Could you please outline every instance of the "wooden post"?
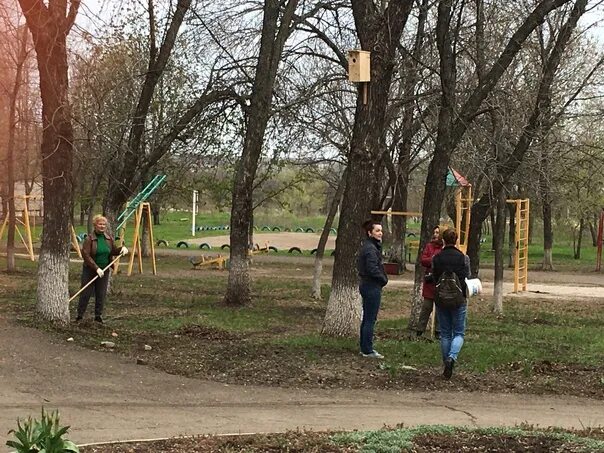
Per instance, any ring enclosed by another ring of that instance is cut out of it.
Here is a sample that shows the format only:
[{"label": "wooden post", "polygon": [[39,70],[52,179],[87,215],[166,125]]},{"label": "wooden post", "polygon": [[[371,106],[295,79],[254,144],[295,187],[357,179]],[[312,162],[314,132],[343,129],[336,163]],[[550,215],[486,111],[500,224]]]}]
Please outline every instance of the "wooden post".
[{"label": "wooden post", "polygon": [[23,198],[24,202],[23,215],[23,221],[25,229],[27,242],[26,247],[29,253],[31,261],[35,261],[33,246],[32,235],[29,218],[28,199],[31,198],[27,195],[24,195]]},{"label": "wooden post", "polygon": [[6,215],[2,225],[0,228],[0,239],[2,238],[4,231],[8,222],[8,215]]},{"label": "wooden post", "polygon": [[152,263],[153,275],[157,275],[156,259],[155,254],[155,244],[153,230],[153,226],[151,208],[149,203],[143,203],[146,209],[147,215],[147,227],[149,231],[149,236],[151,252]]},{"label": "wooden post", "polygon": [[[120,246],[124,246],[125,241],[126,225],[125,223],[121,228],[119,232],[115,232],[118,237],[119,235],[120,241]],[[120,260],[118,259],[115,263],[114,268],[114,272],[115,274],[119,273],[120,264]]]},{"label": "wooden post", "polygon": [[[29,218],[28,201],[27,201],[30,196],[26,195],[21,196],[16,196],[15,198],[23,199],[24,205],[22,211],[22,219],[16,219],[25,229],[25,237],[21,232],[15,223],[15,229],[20,239],[27,251],[31,261],[35,261],[35,257],[34,253],[32,235]],[[1,238],[8,223],[8,216],[6,216],[2,225],[0,229],[0,238]]]},{"label": "wooden post", "polygon": [[72,245],[76,251],[76,252],[81,260],[82,256],[81,252],[77,238],[73,225],[71,225],[70,231],[71,235],[71,239]]},{"label": "wooden post", "polygon": [[127,275],[131,277],[133,268],[134,262],[137,252],[138,252],[139,256],[138,255],[139,272],[142,273],[142,258],[141,258],[139,238],[140,234],[140,227],[142,216],[142,204],[137,207],[135,214],[135,221],[133,237],[133,241],[132,250],[129,262],[128,271]]},{"label": "wooden post", "polygon": [[135,217],[134,236],[132,248],[132,253],[130,257],[128,271],[128,276],[132,275],[135,256],[137,258],[139,273],[143,273],[142,250],[142,238],[141,227],[146,221],[146,225],[149,231],[153,274],[157,276],[157,270],[155,252],[155,247],[152,222],[152,216],[150,203],[141,203],[135,211]]}]

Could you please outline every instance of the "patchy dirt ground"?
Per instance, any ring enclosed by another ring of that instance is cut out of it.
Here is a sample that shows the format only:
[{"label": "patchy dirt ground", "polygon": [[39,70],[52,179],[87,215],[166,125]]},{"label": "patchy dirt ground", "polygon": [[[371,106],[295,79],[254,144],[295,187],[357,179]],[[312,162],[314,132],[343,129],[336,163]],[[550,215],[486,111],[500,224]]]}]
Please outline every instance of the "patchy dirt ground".
[{"label": "patchy dirt ground", "polygon": [[[253,237],[253,241],[263,247],[267,244],[275,247],[279,250],[288,250],[292,247],[297,247],[305,251],[309,251],[317,247],[320,237],[320,233],[300,233],[290,232],[272,233],[256,232]],[[221,247],[222,245],[230,243],[230,238],[228,235],[216,236],[198,237],[186,240],[190,245],[199,245],[205,242],[214,249]],[[335,249],[335,235],[330,235],[326,245],[326,249]]]},{"label": "patchy dirt ground", "polygon": [[[143,453],[154,452],[177,453],[194,453],[261,452],[351,453],[361,451],[357,445],[340,445],[331,440],[331,433],[299,432],[290,432],[283,434],[231,436],[202,436],[191,438],[172,439],[143,443],[132,443],[83,447],[81,453]],[[459,431],[453,436],[449,434],[427,433],[413,437],[412,444],[402,451],[413,453],[439,452],[443,453],[460,452],[476,453],[543,452],[577,452],[596,451],[577,441],[539,433],[529,433],[522,435],[501,434],[497,435],[470,431]],[[580,433],[594,439],[604,437],[602,429]],[[385,451],[395,451],[392,447]],[[369,451],[382,451],[374,448]]]},{"label": "patchy dirt ground", "polygon": [[[40,405],[61,410],[77,442],[172,436],[181,434],[283,431],[299,426],[314,429],[376,429],[386,423],[462,423],[475,426],[512,425],[526,420],[544,426],[603,425],[603,366],[564,365],[545,361],[527,362],[519,360],[485,374],[473,374],[460,365],[453,381],[442,381],[439,367],[414,369],[390,369],[379,362],[363,360],[358,355],[329,348],[300,346],[300,350],[269,344],[270,336],[278,337],[280,332],[238,334],[192,322],[164,333],[142,334],[130,330],[125,320],[147,312],[150,322],[186,312],[186,306],[165,306],[166,295],[185,289],[173,286],[171,275],[199,276],[199,270],[160,270],[162,289],[143,286],[144,279],[123,280],[123,286],[130,285],[128,296],[114,294],[107,326],[84,322],[50,334],[14,325],[14,315],[4,321],[5,309],[0,312],[0,429],[4,432],[13,427],[16,416],[39,412]],[[549,440],[428,436],[416,451],[548,451],[574,451],[572,446],[556,444]],[[131,445],[122,450],[106,446],[84,452],[159,451],[174,452],[217,451],[240,451],[234,442],[219,450],[217,439],[209,439],[209,448],[186,439],[162,444]],[[247,451],[283,451],[283,445],[295,447],[289,451],[355,451],[342,449],[329,450],[320,434],[317,439],[276,441],[252,436]],[[572,304],[539,298],[535,300],[520,299],[514,303],[542,306],[568,316],[587,313],[604,299],[574,299]],[[286,279],[308,273],[313,260],[301,259],[285,270],[279,261],[290,257],[272,257],[266,263],[263,258],[254,265],[256,276],[284,272]],[[317,323],[313,317],[324,310],[305,296],[288,311],[299,321],[295,327],[304,330]],[[0,289],[33,300],[33,286],[0,273]],[[203,280],[203,292],[216,297],[222,292],[225,274],[212,270]],[[376,341],[400,340],[401,348],[413,346],[401,328],[380,330]],[[380,319],[394,319],[400,315],[401,306],[385,305]],[[117,348],[95,352],[101,339],[112,339],[115,331]],[[527,326],[552,323],[548,318],[523,318]],[[486,302],[473,305],[473,317],[488,309]],[[200,287],[191,286],[186,294],[194,294]],[[139,291],[140,299],[130,300]],[[76,341],[66,342],[67,337],[75,337]],[[31,278],[27,272],[19,277]],[[276,303],[284,302],[276,295]]]},{"label": "patchy dirt ground", "polygon": [[[455,379],[448,381],[442,379],[440,367],[429,367],[405,369],[390,368],[382,362],[364,359],[356,355],[329,348],[297,351],[290,348],[264,344],[249,336],[237,335],[199,325],[192,325],[168,334],[136,335],[120,332],[119,343],[128,345],[124,353],[136,359],[139,364],[149,365],[168,373],[229,384],[274,386],[278,387],[335,389],[335,388],[408,390],[413,391],[454,391],[527,393],[580,396],[604,400],[604,386],[601,380],[604,375],[604,365],[596,366],[554,363],[547,361],[532,363],[520,361],[481,374],[465,370],[461,361],[455,373]],[[97,329],[97,335],[101,337],[103,328],[87,323],[80,327],[84,329]],[[401,339],[401,349],[408,340],[403,334],[393,334]],[[376,344],[387,335],[377,335]],[[149,345],[154,349],[145,352],[144,345]],[[70,334],[77,335],[77,331],[71,329]]]}]

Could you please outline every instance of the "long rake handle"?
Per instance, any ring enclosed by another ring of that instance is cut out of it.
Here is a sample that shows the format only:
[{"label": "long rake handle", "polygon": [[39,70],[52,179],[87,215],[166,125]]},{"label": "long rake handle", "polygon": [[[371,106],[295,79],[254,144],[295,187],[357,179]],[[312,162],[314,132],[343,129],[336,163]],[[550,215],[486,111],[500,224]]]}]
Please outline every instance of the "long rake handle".
[{"label": "long rake handle", "polygon": [[[70,303],[73,300],[80,294],[97,279],[99,278],[98,275],[92,279],[72,296],[69,300]],[[120,254],[110,263],[103,269],[103,272],[105,272],[117,261],[123,256]]]}]

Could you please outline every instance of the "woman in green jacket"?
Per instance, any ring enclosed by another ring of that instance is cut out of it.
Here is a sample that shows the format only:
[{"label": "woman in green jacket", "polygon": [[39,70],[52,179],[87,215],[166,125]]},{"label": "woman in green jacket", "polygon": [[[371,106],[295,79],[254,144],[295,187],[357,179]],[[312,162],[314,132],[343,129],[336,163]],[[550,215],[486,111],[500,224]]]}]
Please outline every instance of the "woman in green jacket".
[{"label": "woman in green jacket", "polygon": [[78,304],[76,321],[82,320],[90,298],[94,291],[95,297],[95,306],[94,319],[96,322],[103,323],[102,314],[108,286],[109,274],[109,269],[103,271],[110,264],[112,257],[120,255],[125,255],[129,252],[127,248],[116,245],[113,237],[108,234],[107,229],[107,220],[104,216],[96,215],[93,220],[94,231],[86,237],[82,245],[82,255],[84,262],[81,280],[82,287],[96,277],[99,277],[81,293]]}]

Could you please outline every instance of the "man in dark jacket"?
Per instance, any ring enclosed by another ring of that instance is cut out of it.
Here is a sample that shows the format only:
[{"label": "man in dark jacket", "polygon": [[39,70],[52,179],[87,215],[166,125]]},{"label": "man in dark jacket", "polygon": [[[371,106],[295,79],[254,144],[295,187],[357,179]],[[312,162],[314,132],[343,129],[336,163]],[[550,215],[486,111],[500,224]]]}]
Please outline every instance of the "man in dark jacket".
[{"label": "man in dark jacket", "polygon": [[[451,378],[454,366],[464,341],[466,318],[467,302],[455,307],[446,307],[439,305],[438,296],[435,300],[437,314],[440,327],[440,342],[444,367],[443,376],[447,379]],[[438,282],[442,274],[446,271],[455,273],[459,281],[464,298],[467,297],[467,288],[465,279],[470,277],[470,264],[469,257],[455,247],[458,237],[455,229],[448,229],[443,232],[442,236],[444,247],[441,252],[433,257],[432,264],[432,269],[435,281]]]},{"label": "man in dark jacket", "polygon": [[363,315],[360,330],[360,354],[365,357],[381,359],[384,356],[373,349],[373,340],[374,328],[380,306],[382,287],[388,283],[388,279],[383,266],[382,260],[381,241],[383,233],[381,224],[372,221],[368,221],[363,224],[363,228],[367,236],[360,249],[358,259],[357,265],[360,281],[359,289],[362,297],[363,309]]}]

